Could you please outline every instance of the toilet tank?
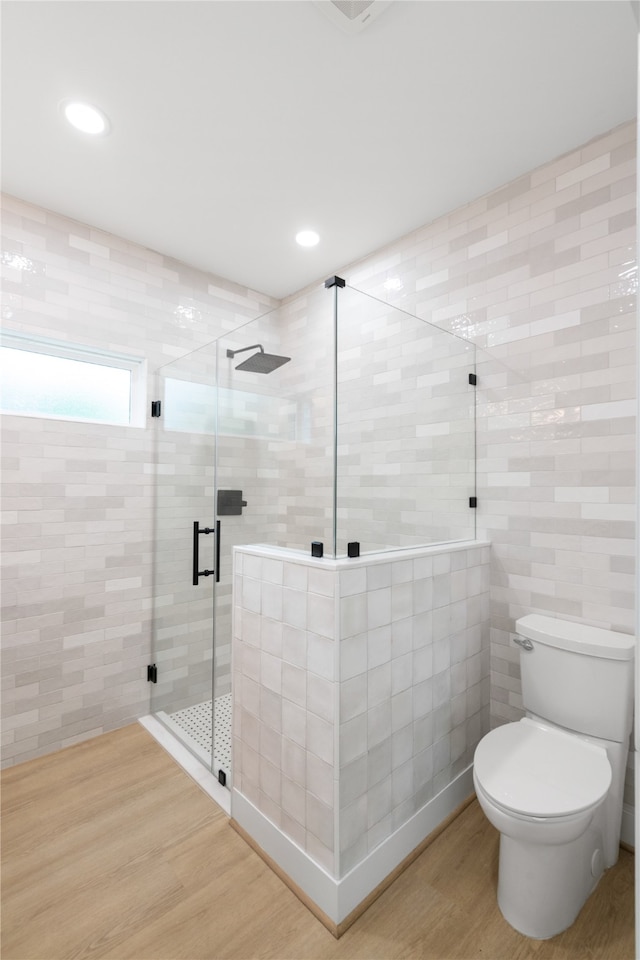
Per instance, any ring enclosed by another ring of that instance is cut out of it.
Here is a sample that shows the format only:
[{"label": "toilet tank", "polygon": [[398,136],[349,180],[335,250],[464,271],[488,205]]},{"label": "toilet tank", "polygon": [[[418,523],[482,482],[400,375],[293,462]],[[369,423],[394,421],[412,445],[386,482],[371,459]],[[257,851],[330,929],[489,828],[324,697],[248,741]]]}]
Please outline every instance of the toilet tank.
[{"label": "toilet tank", "polygon": [[622,743],[628,739],[632,725],[635,637],[628,635],[532,613],[516,621],[516,634],[531,642],[531,650],[521,648],[520,659],[524,709],[543,719],[578,733]]}]

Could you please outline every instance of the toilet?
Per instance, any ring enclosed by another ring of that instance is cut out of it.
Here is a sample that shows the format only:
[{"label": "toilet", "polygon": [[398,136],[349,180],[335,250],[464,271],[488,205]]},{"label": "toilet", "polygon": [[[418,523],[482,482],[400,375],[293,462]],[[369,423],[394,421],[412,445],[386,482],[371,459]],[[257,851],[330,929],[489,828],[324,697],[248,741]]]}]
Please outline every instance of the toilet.
[{"label": "toilet", "polygon": [[478,801],[489,821],[500,833],[498,904],[505,919],[522,934],[537,939],[547,939],[571,926],[604,870],[618,861],[624,782],[633,712],[633,672],[635,637],[532,613],[517,620],[514,641],[520,645],[520,660],[525,718],[493,729],[479,743],[474,756],[474,783]]}]

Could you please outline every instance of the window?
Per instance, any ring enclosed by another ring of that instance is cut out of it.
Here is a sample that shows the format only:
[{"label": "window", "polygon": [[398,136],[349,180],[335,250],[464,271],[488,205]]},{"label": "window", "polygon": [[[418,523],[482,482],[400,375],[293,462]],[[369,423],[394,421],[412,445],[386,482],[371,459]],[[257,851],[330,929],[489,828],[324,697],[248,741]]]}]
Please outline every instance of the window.
[{"label": "window", "polygon": [[3,333],[0,347],[0,361],[2,369],[1,408],[4,413],[91,422],[138,426],[144,425],[144,360],[50,340],[36,339]]}]

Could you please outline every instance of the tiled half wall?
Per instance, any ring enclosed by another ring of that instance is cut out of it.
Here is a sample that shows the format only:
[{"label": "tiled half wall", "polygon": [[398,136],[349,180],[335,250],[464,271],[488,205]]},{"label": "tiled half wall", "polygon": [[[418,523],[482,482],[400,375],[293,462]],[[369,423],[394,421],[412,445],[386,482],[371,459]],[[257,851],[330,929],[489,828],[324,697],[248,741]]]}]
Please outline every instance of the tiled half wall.
[{"label": "tiled half wall", "polygon": [[[232,670],[234,683],[232,816],[252,834],[243,814],[247,810],[286,837],[313,863],[338,882],[469,769],[477,742],[489,727],[489,545],[476,540],[463,543],[382,554],[351,560],[314,559],[300,552],[248,547],[235,549]],[[372,889],[382,878],[371,873]]]}]

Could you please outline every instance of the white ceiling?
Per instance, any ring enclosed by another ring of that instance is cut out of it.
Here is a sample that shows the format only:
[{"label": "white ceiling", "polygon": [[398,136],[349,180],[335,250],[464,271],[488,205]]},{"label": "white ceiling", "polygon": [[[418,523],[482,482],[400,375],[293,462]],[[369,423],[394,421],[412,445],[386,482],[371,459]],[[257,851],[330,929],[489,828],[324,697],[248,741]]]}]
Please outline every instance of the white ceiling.
[{"label": "white ceiling", "polygon": [[[362,33],[346,35],[308,0],[4,0],[2,7],[2,188],[7,192],[279,298],[323,278],[390,241],[633,117],[636,112],[636,20],[628,0],[469,0],[396,0]],[[86,98],[109,115],[113,130],[107,138],[90,139],[65,125],[57,105],[68,97]],[[298,249],[293,237],[301,227],[314,227],[323,239],[313,250]]]}]

